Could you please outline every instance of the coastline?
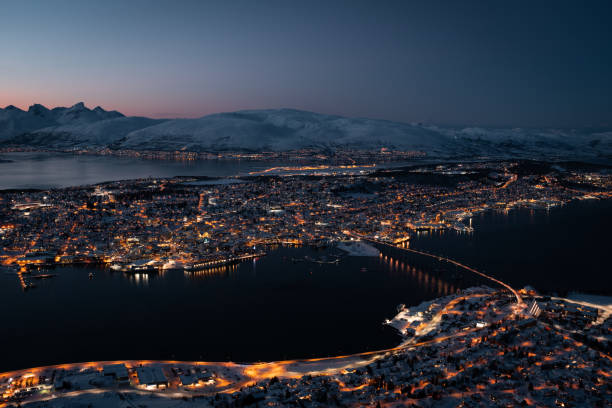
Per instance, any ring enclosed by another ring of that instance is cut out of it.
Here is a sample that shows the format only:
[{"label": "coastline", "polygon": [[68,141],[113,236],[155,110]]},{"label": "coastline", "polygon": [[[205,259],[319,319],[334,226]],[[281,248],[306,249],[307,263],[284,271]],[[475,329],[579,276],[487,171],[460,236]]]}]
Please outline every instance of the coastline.
[{"label": "coastline", "polygon": [[[612,367],[610,360],[603,355],[594,360],[592,354],[601,355],[600,347],[608,347],[594,336],[583,334],[572,320],[579,317],[591,322],[598,312],[577,309],[563,299],[547,299],[528,289],[520,290],[528,302],[537,302],[543,311],[537,316],[530,314],[531,308],[518,308],[510,293],[485,287],[476,287],[408,309],[401,310],[389,323],[404,333],[405,339],[399,346],[389,349],[334,357],[247,364],[227,362],[139,361],[114,361],[67,364],[14,371],[0,374],[0,384],[5,384],[4,393],[16,394],[15,385],[29,378],[39,378],[31,389],[55,389],[54,393],[19,397],[22,405],[34,407],[41,403],[54,407],[72,401],[101,403],[100,396],[113,399],[117,390],[135,401],[144,402],[156,397],[165,403],[204,404],[216,405],[220,398],[225,401],[251,397],[272,402],[286,400],[288,396],[312,395],[324,383],[334,385],[326,388],[327,397],[340,396],[354,403],[362,403],[374,397],[390,402],[428,406],[434,401],[456,404],[465,398],[474,398],[491,394],[501,401],[520,403],[527,401],[546,405],[560,396],[559,392],[544,392],[563,379],[566,372],[583,381],[595,381],[593,390],[598,390],[599,398],[609,399],[601,387],[602,379],[590,378],[592,370],[604,373]],[[529,380],[534,386],[518,385],[503,378],[505,355],[524,372],[529,371]],[[117,379],[104,380],[104,371],[111,365],[125,366],[130,373],[129,381],[117,387]],[[143,367],[163,373],[165,379],[162,385],[150,386],[137,382]],[[548,371],[545,366],[569,358],[577,362],[569,368]],[[384,372],[386,381],[393,381],[393,388],[381,383],[373,383],[371,379]],[[560,343],[566,348],[552,359],[544,352],[550,348],[558,350]],[[397,377],[393,368],[399,364],[406,367],[396,373],[408,372],[413,374]],[[418,358],[419,353],[428,353],[427,361],[439,362],[435,367]],[[517,348],[524,351],[525,358],[519,358],[511,352]],[[588,330],[594,333],[598,325],[611,326],[610,318]],[[587,395],[576,391],[573,399],[578,402]],[[571,315],[564,317],[556,312],[560,306]],[[406,335],[406,327],[416,327],[414,334]],[[483,376],[492,380],[481,386]],[[477,372],[474,365],[480,365],[484,368]],[[585,341],[588,345],[587,352],[583,351]],[[455,392],[465,386],[463,393]],[[571,340],[564,340],[568,332]],[[507,388],[515,390],[508,395]]]}]

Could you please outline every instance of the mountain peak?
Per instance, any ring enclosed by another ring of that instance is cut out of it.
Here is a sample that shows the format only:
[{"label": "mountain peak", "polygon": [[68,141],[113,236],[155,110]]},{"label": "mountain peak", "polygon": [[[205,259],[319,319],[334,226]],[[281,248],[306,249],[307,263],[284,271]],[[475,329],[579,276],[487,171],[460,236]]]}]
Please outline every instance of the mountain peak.
[{"label": "mountain peak", "polygon": [[37,115],[39,115],[50,112],[50,110],[43,105],[41,104],[33,104],[28,108],[28,112]]},{"label": "mountain peak", "polygon": [[75,110],[79,110],[88,109],[85,106],[84,102],[79,102],[75,104],[69,109]]},{"label": "mountain peak", "polygon": [[6,106],[5,110],[10,111],[22,111],[22,110],[13,105],[9,105],[7,106]]}]

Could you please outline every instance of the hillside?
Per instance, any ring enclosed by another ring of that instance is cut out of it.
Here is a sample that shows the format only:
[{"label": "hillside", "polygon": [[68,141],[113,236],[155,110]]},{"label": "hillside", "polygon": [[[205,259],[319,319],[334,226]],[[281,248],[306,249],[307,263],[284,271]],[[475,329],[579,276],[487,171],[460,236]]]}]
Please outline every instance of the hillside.
[{"label": "hillside", "polygon": [[350,118],[289,109],[242,111],[209,115],[196,119],[158,120],[140,117],[126,117],[117,111],[106,111],[99,107],[91,110],[80,103],[68,108],[55,108],[50,110],[41,105],[33,105],[27,112],[11,106],[0,110],[0,144],[48,148],[70,148],[74,147],[96,149],[104,148],[141,150],[234,151],[286,151],[308,148],[332,151],[337,149],[376,150],[383,148],[406,151],[415,150],[426,152],[429,157],[468,157],[481,155],[512,157],[590,157],[608,159],[612,156],[612,131],[608,129],[591,129],[575,130],[508,128],[450,127],[403,123],[362,118]]}]

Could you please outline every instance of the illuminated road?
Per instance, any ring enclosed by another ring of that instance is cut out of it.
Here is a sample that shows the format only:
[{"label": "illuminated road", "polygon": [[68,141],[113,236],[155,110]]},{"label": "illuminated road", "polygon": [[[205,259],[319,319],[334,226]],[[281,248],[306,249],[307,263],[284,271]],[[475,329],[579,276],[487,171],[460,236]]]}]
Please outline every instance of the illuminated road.
[{"label": "illuminated road", "polygon": [[493,277],[457,261],[450,258],[431,254],[423,251],[407,248],[399,247],[386,242],[365,237],[358,234],[353,233],[354,237],[377,244],[389,247],[395,249],[432,258],[441,261],[447,262],[492,281],[503,287],[513,293],[516,298],[518,305],[523,305],[524,303],[520,294],[513,288],[509,285]]},{"label": "illuminated road", "polygon": [[[465,336],[481,330],[483,328],[469,327],[425,341],[411,343],[404,342],[398,346],[386,349],[339,356],[318,358],[289,360],[250,364],[241,364],[230,362],[142,361],[137,360],[93,362],[55,365],[14,371],[0,374],[0,381],[27,376],[36,376],[56,370],[83,370],[90,369],[101,370],[105,364],[124,364],[130,368],[151,365],[162,365],[167,367],[180,366],[193,366],[211,370],[216,375],[214,384],[191,390],[171,389],[167,394],[179,396],[200,394],[207,395],[218,393],[233,393],[246,386],[271,378],[299,378],[305,375],[332,375],[341,373],[345,370],[358,368],[369,364],[386,354],[430,345]],[[407,248],[402,248],[380,241],[359,237],[366,241],[451,263],[465,270],[490,280],[509,290],[516,298],[518,306],[525,306],[519,293],[507,284],[450,258],[430,254],[425,252]],[[428,321],[422,323],[418,329],[422,333],[436,329],[445,314],[461,301],[476,297],[488,296],[488,293],[470,293],[456,297],[441,309]],[[26,401],[44,400],[96,392],[103,390],[117,391],[117,388],[102,387],[84,390],[74,393],[56,393],[49,395],[34,397]],[[129,388],[130,392],[137,389]],[[6,406],[0,402],[0,407]]]},{"label": "illuminated road", "polygon": [[[215,385],[191,391],[172,390],[168,393],[180,393],[180,396],[186,395],[193,396],[194,392],[206,395],[211,395],[219,392],[232,393],[257,382],[275,377],[282,378],[299,378],[305,375],[331,375],[340,373],[344,370],[358,368],[369,364],[388,353],[439,343],[450,339],[465,336],[481,329],[477,328],[472,328],[449,335],[442,336],[426,341],[410,344],[405,344],[387,349],[353,354],[349,355],[320,358],[290,360],[251,364],[241,364],[229,362],[167,361],[131,360],[92,362],[46,366],[15,371],[0,374],[0,381],[9,378],[17,378],[28,375],[36,376],[46,372],[63,369],[68,370],[83,370],[92,369],[101,370],[104,365],[117,364],[123,364],[131,368],[150,365],[189,366],[212,369],[217,372]],[[40,401],[60,397],[67,397],[90,393],[97,393],[106,390],[117,391],[117,387],[99,387],[101,388],[81,390],[77,392],[57,393],[40,397]],[[228,378],[239,376],[240,380],[232,380]],[[39,399],[28,399],[29,403]],[[130,391],[138,391],[134,388],[129,388]],[[0,403],[0,407],[6,406]],[[224,370],[227,376],[223,375]]]},{"label": "illuminated road", "polygon": [[[173,396],[213,395],[217,393],[232,393],[252,384],[275,377],[280,378],[300,378],[306,375],[331,375],[340,374],[344,371],[365,366],[390,353],[431,345],[470,335],[484,328],[470,327],[437,337],[429,340],[411,343],[405,342],[398,346],[386,349],[332,357],[289,360],[251,364],[240,364],[231,362],[147,361],[134,360],[94,362],[54,365],[15,371],[0,374],[0,383],[10,378],[37,377],[45,373],[49,375],[53,370],[81,371],[94,369],[100,371],[104,365],[115,364],[124,364],[129,368],[135,368],[140,366],[161,365],[165,367],[198,367],[215,373],[214,384],[190,389],[174,388],[163,393],[166,397]],[[84,389],[77,392],[57,392],[50,394],[32,396],[26,402],[43,401],[61,397],[73,397],[105,391],[129,391],[142,392],[136,388],[120,389],[113,387],[100,387],[93,389]],[[470,293],[456,297],[436,313],[431,320],[422,324],[421,330],[426,333],[428,326],[437,327],[443,315],[462,301],[472,298],[489,296],[491,293]],[[6,406],[0,403],[0,407]]]}]

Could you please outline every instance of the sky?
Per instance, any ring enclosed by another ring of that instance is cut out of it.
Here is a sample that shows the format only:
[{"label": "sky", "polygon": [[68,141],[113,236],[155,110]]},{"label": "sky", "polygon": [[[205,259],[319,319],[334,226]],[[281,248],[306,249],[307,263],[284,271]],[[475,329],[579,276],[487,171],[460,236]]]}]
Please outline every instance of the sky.
[{"label": "sky", "polygon": [[0,15],[0,107],[12,104],[22,108],[38,102],[48,106],[69,106],[82,100],[86,105],[118,110],[126,114],[156,117],[198,117],[212,113],[248,109],[292,108],[332,114],[447,125],[579,127],[612,125],[612,1],[603,1],[409,1],[333,1],[254,0],[192,1],[120,1],[2,0]]}]

